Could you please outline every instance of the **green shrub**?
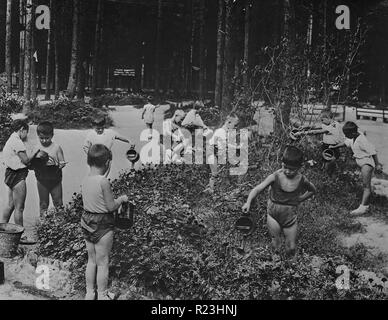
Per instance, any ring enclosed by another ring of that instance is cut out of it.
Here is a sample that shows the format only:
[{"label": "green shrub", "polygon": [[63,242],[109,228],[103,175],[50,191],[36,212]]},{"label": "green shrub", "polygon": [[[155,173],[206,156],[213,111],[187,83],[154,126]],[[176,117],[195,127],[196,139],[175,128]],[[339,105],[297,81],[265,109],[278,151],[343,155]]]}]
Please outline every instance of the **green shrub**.
[{"label": "green shrub", "polygon": [[49,104],[39,105],[34,108],[28,116],[31,121],[35,123],[38,123],[42,121],[49,121],[53,123],[55,128],[62,129],[81,129],[90,128],[92,119],[98,114],[105,115],[107,119],[107,125],[110,126],[114,123],[108,114],[108,110],[104,108],[99,109],[95,108],[90,105],[80,101],[72,101],[66,98],[60,99]]},{"label": "green shrub", "polygon": [[143,106],[146,102],[146,95],[140,94],[114,93],[110,94],[104,94],[94,98],[91,102],[94,108],[100,108],[106,106],[121,106],[128,105]]},{"label": "green shrub", "polygon": [[22,111],[24,99],[17,96],[13,94],[7,94],[5,88],[5,84],[0,84],[0,151],[2,150],[5,144],[12,132],[11,128],[12,120],[10,116],[13,113],[18,113]]}]

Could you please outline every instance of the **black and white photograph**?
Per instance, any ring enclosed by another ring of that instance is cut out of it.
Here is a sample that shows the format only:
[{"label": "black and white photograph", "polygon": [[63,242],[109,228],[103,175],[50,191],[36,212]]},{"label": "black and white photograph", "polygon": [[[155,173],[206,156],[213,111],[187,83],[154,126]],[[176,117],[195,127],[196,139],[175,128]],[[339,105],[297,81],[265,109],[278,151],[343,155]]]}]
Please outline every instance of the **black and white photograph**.
[{"label": "black and white photograph", "polygon": [[249,306],[239,303],[275,300],[388,300],[388,0],[0,0],[0,300],[80,301],[89,300],[123,300],[141,306],[140,319],[180,318],[225,316],[247,318]]}]

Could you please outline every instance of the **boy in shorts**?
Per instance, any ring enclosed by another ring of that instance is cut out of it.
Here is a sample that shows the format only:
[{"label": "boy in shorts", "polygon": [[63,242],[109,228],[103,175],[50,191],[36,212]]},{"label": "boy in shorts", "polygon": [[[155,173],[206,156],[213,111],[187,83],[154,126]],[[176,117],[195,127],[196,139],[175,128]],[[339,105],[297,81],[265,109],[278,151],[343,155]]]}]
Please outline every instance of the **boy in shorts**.
[{"label": "boy in shorts", "polygon": [[37,126],[37,133],[39,141],[36,149],[48,153],[48,163],[34,166],[35,174],[37,181],[37,187],[39,196],[40,216],[42,217],[47,211],[49,204],[49,197],[51,196],[54,206],[57,209],[63,206],[62,189],[62,170],[66,164],[63,151],[60,145],[52,141],[54,134],[54,128],[52,122],[44,121]]},{"label": "boy in shorts", "polygon": [[288,146],[284,152],[282,162],[282,168],[270,175],[262,182],[251,191],[246,202],[242,208],[243,212],[248,212],[250,208],[252,200],[260,193],[270,186],[267,210],[267,225],[272,238],[272,245],[276,253],[279,251],[281,243],[281,233],[283,232],[285,236],[286,254],[289,256],[294,256],[296,252],[296,244],[298,223],[297,222],[297,211],[298,205],[313,196],[316,192],[315,186],[310,182],[299,172],[303,163],[303,152],[294,146]]},{"label": "boy in shorts", "polygon": [[371,180],[374,170],[378,171],[382,171],[382,166],[379,162],[375,147],[367,139],[363,133],[361,133],[358,127],[354,122],[348,121],[343,127],[343,131],[346,138],[344,142],[330,147],[330,148],[334,149],[345,146],[350,147],[357,164],[360,168],[363,182],[363,194],[360,206],[350,213],[353,215],[365,214],[369,209],[369,200],[371,192]]},{"label": "boy in shorts", "polygon": [[[28,175],[28,169],[27,167],[32,159],[36,156],[37,152],[30,157],[27,154],[27,150],[25,144],[29,129],[27,122],[19,119],[14,121],[12,125],[13,132],[5,145],[3,151],[4,161],[6,168],[4,181],[8,189],[8,202],[6,207],[3,212],[0,223],[8,223],[13,212],[14,212],[14,219],[16,224],[23,226],[23,214],[27,190],[26,183],[26,179]],[[22,236],[22,241],[26,240],[26,236]]]},{"label": "boy in shorts", "polygon": [[[111,187],[110,182],[105,176],[109,169],[111,164],[112,156],[111,151],[105,146],[101,144],[95,144],[90,147],[87,157],[87,162],[90,168],[89,174],[82,182],[81,190],[84,209],[81,219],[81,226],[88,254],[88,260],[85,273],[86,281],[86,293],[85,300],[96,300],[96,293],[99,300],[112,300],[112,295],[107,289],[108,285],[109,267],[109,255],[112,249],[114,232],[114,213],[123,203],[128,201],[128,197],[124,195],[115,200]],[[97,284],[97,293],[95,286]]]}]

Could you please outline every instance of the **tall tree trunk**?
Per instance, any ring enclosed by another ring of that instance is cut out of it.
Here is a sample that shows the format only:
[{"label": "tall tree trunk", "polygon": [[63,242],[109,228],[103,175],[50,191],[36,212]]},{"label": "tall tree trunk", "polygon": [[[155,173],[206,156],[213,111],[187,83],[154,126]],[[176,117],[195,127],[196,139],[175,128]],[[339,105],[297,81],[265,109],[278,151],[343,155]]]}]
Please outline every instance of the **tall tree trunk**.
[{"label": "tall tree trunk", "polygon": [[95,34],[94,48],[93,63],[92,85],[91,92],[91,97],[95,99],[97,92],[98,67],[99,57],[101,34],[102,14],[103,0],[98,0],[97,7],[96,27]]},{"label": "tall tree trunk", "polygon": [[193,0],[186,0],[185,5],[185,23],[186,27],[185,32],[186,35],[184,60],[185,78],[185,94],[187,95],[191,93],[191,81],[192,63],[191,56],[192,40],[191,33],[192,35],[193,16],[192,14]]},{"label": "tall tree trunk", "polygon": [[5,57],[5,67],[7,78],[7,92],[10,93],[12,92],[12,69],[11,48],[11,39],[12,32],[11,34],[12,26],[12,0],[7,0],[6,19],[6,36]]},{"label": "tall tree trunk", "polygon": [[[18,92],[21,97],[24,93],[24,65],[25,37],[25,31],[21,29],[19,39],[19,81]],[[24,13],[25,7],[25,2],[24,0],[20,0],[19,3],[19,20],[20,26],[25,26],[25,17]]]},{"label": "tall tree trunk", "polygon": [[37,81],[36,77],[37,73],[37,60],[35,59],[38,59],[37,55],[34,57],[35,54],[37,54],[36,49],[36,36],[34,23],[35,19],[35,15],[33,11],[32,18],[31,39],[31,55],[30,59],[31,63],[31,99],[34,100],[37,98]]},{"label": "tall tree trunk", "polygon": [[162,23],[163,7],[162,9],[163,4],[163,0],[158,0],[157,22],[156,39],[155,61],[155,92],[158,96],[159,95],[160,83],[160,66],[162,39]]},{"label": "tall tree trunk", "polygon": [[199,69],[200,67],[199,74],[199,98],[200,100],[204,100],[206,92],[207,92],[207,87],[205,82],[206,68],[206,59],[205,52],[206,48],[205,43],[205,11],[206,9],[205,4],[205,0],[200,0],[200,6],[199,29]]},{"label": "tall tree trunk", "polygon": [[233,96],[233,87],[232,80],[234,72],[233,47],[232,43],[233,23],[233,0],[226,0],[225,13],[225,38],[224,57],[223,80],[222,101],[222,105],[223,115],[225,116],[232,108],[231,104]]},{"label": "tall tree trunk", "polygon": [[222,107],[222,81],[223,71],[224,49],[224,43],[225,39],[224,32],[224,24],[225,0],[218,0],[218,15],[217,38],[217,51],[216,72],[215,91],[215,95],[214,100],[216,105]]},{"label": "tall tree trunk", "polygon": [[243,85],[246,91],[247,89],[248,91],[249,81],[248,82],[249,77],[248,73],[249,71],[249,45],[250,25],[250,9],[251,7],[250,0],[246,0],[245,6],[244,33],[244,69],[245,67],[243,78]]},{"label": "tall tree trunk", "polygon": [[85,92],[86,76],[86,71],[85,69],[87,65],[86,61],[85,48],[82,44],[85,42],[85,34],[84,30],[86,29],[86,21],[85,17],[86,11],[86,7],[83,2],[80,2],[80,15],[79,19],[80,19],[79,23],[80,27],[79,40],[79,64],[78,68],[77,87],[77,99],[84,99]]},{"label": "tall tree trunk", "polygon": [[68,94],[71,100],[73,99],[76,93],[78,67],[79,65],[79,42],[78,38],[79,32],[79,0],[73,0],[73,20],[72,43],[71,56],[70,69],[69,78],[67,88]]},{"label": "tall tree trunk", "polygon": [[54,59],[55,71],[54,81],[55,85],[54,90],[54,98],[56,101],[59,97],[60,91],[60,68],[59,64],[60,58],[60,36],[59,32],[61,25],[60,26],[59,13],[59,9],[60,3],[56,1],[53,1],[53,5],[52,14],[53,19],[52,22],[54,30],[53,29],[54,51]]},{"label": "tall tree trunk", "polygon": [[26,103],[23,111],[26,115],[30,110],[29,100],[31,99],[31,61],[32,29],[32,0],[27,0],[26,11],[27,12],[26,19],[26,26],[25,49],[24,73],[24,97],[28,103]]},{"label": "tall tree trunk", "polygon": [[[46,69],[45,96],[45,100],[49,100],[51,96],[51,62],[50,64],[52,53],[52,43],[51,39],[52,31],[53,26],[52,19],[50,19],[50,27],[47,34],[47,44],[46,65]],[[50,0],[50,6],[51,14],[53,14],[53,0]]]}]

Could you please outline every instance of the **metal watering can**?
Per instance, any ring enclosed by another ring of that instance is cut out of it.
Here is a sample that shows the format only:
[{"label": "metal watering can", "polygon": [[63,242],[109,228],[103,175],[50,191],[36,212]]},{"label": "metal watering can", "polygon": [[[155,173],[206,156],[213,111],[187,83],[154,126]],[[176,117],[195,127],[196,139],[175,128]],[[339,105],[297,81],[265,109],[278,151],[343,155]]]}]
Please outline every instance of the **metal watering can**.
[{"label": "metal watering can", "polygon": [[235,221],[235,229],[240,232],[244,235],[247,236],[251,234],[252,234],[256,227],[256,222],[252,215],[247,214],[243,213],[243,215]]},{"label": "metal watering can", "polygon": [[134,146],[130,146],[132,147],[126,152],[126,156],[127,158],[132,164],[133,165],[137,162],[139,161],[140,157],[139,153],[136,151]]},{"label": "metal watering can", "polygon": [[115,216],[115,226],[119,229],[120,229],[124,230],[129,229],[133,226],[134,222],[135,206],[134,202],[126,202],[121,205],[121,206],[118,210]]}]

